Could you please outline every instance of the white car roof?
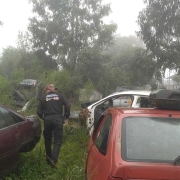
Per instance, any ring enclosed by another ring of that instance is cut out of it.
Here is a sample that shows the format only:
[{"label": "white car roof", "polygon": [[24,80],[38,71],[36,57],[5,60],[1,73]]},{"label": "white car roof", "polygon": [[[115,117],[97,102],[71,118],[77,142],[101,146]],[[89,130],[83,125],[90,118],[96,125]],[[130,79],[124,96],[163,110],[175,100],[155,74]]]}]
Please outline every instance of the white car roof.
[{"label": "white car roof", "polygon": [[87,107],[88,109],[100,102],[105,100],[111,97],[121,95],[134,95],[149,96],[151,92],[152,91],[146,90],[125,90],[127,91],[116,92],[105,97],[106,98],[101,99],[98,101],[92,104]]}]

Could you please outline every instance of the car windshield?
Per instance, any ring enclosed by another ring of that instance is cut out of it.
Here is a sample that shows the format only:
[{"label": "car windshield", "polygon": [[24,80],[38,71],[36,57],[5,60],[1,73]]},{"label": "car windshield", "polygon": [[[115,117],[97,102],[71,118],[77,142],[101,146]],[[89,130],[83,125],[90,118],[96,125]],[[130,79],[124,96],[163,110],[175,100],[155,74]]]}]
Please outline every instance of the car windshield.
[{"label": "car windshield", "polygon": [[122,128],[122,158],[127,161],[134,161],[157,162],[170,162],[174,161],[174,159],[180,155],[180,118],[173,118],[167,117],[169,118],[155,117],[127,117],[123,119]]}]

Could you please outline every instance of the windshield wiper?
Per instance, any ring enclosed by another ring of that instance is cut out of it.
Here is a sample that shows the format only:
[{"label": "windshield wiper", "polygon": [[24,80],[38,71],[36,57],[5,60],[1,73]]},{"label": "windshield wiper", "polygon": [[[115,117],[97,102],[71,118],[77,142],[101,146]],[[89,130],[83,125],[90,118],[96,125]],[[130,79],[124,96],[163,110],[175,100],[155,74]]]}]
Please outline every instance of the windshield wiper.
[{"label": "windshield wiper", "polygon": [[176,165],[180,165],[180,156],[178,156],[174,161],[174,163],[172,164]]}]

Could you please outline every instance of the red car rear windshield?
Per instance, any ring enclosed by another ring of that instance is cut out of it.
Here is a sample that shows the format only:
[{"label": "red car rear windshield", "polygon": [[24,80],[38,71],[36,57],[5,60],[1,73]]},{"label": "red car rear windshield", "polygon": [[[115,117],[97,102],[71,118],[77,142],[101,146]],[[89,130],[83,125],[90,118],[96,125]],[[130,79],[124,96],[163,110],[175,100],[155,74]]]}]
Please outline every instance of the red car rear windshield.
[{"label": "red car rear windshield", "polygon": [[167,117],[169,118],[155,117],[127,117],[123,119],[122,126],[122,158],[126,161],[159,162],[173,162],[180,154],[180,118],[173,118]]}]

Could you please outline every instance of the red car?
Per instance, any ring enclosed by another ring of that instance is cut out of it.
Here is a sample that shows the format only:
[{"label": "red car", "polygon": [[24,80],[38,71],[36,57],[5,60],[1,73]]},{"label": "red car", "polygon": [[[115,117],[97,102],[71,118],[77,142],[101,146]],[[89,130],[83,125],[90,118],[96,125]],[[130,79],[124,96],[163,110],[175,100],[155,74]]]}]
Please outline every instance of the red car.
[{"label": "red car", "polygon": [[22,152],[28,152],[32,150],[36,145],[39,141],[41,136],[41,127],[40,122],[37,117],[33,115],[34,116],[23,117],[23,116],[8,108],[4,106],[0,105],[0,174],[3,174],[9,171],[10,167],[16,162],[18,158],[18,154]]},{"label": "red car", "polygon": [[86,161],[85,174],[87,180],[180,180],[180,111],[174,110],[162,110],[155,108],[150,108],[146,109],[140,108],[109,108],[101,117],[95,125],[94,131],[90,137],[88,147],[88,152]]}]

